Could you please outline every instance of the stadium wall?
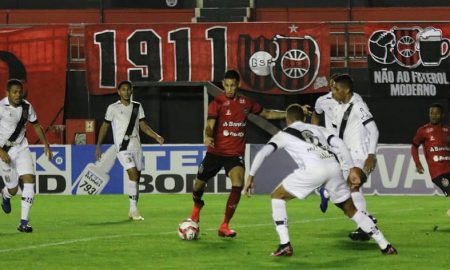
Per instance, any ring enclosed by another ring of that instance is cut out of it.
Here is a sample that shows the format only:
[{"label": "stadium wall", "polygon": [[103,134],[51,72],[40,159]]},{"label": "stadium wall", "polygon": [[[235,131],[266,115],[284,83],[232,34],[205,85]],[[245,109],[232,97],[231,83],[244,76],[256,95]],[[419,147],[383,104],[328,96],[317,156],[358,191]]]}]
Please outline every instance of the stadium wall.
[{"label": "stadium wall", "polygon": [[[116,158],[115,147],[110,145],[103,145],[103,156],[100,162],[95,163],[95,145],[53,145],[54,157],[50,162],[45,156],[43,146],[34,144],[31,149],[35,163],[37,175],[36,189],[38,194],[64,195],[127,194],[126,175]],[[206,146],[199,144],[179,144],[159,146],[146,144],[143,148],[144,158],[144,168],[139,185],[140,194],[175,194],[190,193],[197,171],[206,151]],[[428,171],[421,175],[416,173],[414,162],[409,153],[410,145],[389,145],[383,144],[378,147],[377,159],[378,163],[376,168],[364,186],[364,194],[397,195],[432,195],[441,194],[434,186],[429,178]],[[292,159],[283,150],[276,152],[265,161],[256,175],[257,182],[255,192],[259,194],[268,194],[288,174],[296,167]],[[220,193],[229,192],[231,184],[226,178],[223,169],[214,179],[210,180],[206,192],[211,193]],[[245,162],[248,169],[257,152],[263,145],[257,144],[247,145]],[[1,189],[4,182],[0,181]],[[420,158],[424,161],[422,153]]]}]

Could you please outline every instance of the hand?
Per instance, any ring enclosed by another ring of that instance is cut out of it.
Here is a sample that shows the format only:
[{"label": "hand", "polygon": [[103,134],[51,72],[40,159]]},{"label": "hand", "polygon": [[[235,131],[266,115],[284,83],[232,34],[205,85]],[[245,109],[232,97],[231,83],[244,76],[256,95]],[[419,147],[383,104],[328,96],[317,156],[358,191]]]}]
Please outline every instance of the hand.
[{"label": "hand", "polygon": [[8,153],[6,152],[2,149],[0,149],[0,159],[7,164],[10,164],[11,163],[11,159]]},{"label": "hand", "polygon": [[164,138],[162,136],[158,135],[157,135],[155,139],[161,146],[164,142]]},{"label": "hand", "polygon": [[214,147],[214,139],[211,137],[206,137],[204,140],[204,144],[207,146],[212,147]]},{"label": "hand", "polygon": [[368,174],[372,173],[376,166],[377,161],[376,156],[375,154],[369,154],[364,164],[364,166],[363,170]]},{"label": "hand", "polygon": [[362,169],[358,167],[352,167],[354,168],[350,168],[349,175],[347,181],[349,185],[350,189],[357,189],[367,180],[367,176],[366,175]]},{"label": "hand", "polygon": [[422,165],[423,164],[419,164],[417,165],[416,166],[416,170],[419,174],[423,174],[424,173],[424,169]]},{"label": "hand", "polygon": [[312,114],[311,106],[309,105],[304,105],[300,106],[302,107],[304,115],[306,116],[304,117],[308,116],[311,116]]},{"label": "hand", "polygon": [[50,145],[45,145],[44,147],[44,151],[45,155],[49,158],[47,159],[50,160],[53,158],[53,154],[49,146]]},{"label": "hand", "polygon": [[102,154],[102,152],[99,146],[97,146],[96,149],[96,154],[95,152],[96,158],[97,159],[95,160],[100,161]]},{"label": "hand", "polygon": [[254,176],[249,175],[247,179],[246,183],[244,187],[244,193],[247,197],[251,197],[252,194],[254,190]]}]

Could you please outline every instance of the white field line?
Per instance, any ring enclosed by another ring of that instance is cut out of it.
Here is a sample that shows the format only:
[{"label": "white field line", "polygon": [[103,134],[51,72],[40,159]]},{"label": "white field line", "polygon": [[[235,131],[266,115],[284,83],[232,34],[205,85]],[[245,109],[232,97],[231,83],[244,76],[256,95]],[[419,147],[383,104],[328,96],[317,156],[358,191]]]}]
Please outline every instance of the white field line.
[{"label": "white field line", "polygon": [[[126,237],[131,237],[152,235],[155,233],[135,233],[133,234],[109,235],[96,237],[92,237],[76,239],[64,241],[43,244],[26,246],[17,248],[5,249],[0,249],[0,253],[4,253],[11,252],[27,250],[37,249],[56,246],[62,246],[66,245],[99,240],[106,239],[112,239]],[[325,218],[309,219],[297,221],[290,221],[289,224],[299,224],[319,222],[341,219],[345,219],[345,216],[339,216],[341,217]],[[273,226],[273,223],[263,223],[261,224],[237,225],[233,227],[237,228],[260,227]],[[399,209],[388,212],[401,212],[416,211],[421,208],[412,208],[410,209]],[[158,235],[164,235],[175,234],[176,232],[174,229],[173,231],[167,232],[156,233]],[[203,230],[207,231],[214,231],[218,228],[209,228]]]}]

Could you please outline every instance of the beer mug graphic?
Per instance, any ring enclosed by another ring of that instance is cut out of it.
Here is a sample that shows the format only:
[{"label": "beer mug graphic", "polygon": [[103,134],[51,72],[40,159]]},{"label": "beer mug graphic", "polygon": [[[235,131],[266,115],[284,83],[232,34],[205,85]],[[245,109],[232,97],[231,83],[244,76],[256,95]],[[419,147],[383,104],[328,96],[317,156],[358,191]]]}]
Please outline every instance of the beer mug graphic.
[{"label": "beer mug graphic", "polygon": [[418,32],[419,34],[423,30],[419,27],[402,28],[394,27],[391,30],[396,38],[396,42],[393,50],[393,54],[398,65],[409,68],[414,68],[420,65],[421,61],[418,50],[416,44]]},{"label": "beer mug graphic", "polygon": [[450,40],[446,38],[442,38],[442,31],[433,27],[427,27],[417,35],[418,39],[417,46],[423,66],[439,66],[442,60],[446,59],[450,53]]}]

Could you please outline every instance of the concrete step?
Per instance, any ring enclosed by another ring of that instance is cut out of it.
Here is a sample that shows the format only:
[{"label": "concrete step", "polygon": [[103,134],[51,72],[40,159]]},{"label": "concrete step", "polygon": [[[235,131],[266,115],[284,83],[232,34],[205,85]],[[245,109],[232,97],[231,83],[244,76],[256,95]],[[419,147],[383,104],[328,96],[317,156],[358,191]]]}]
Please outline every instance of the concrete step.
[{"label": "concrete step", "polygon": [[197,4],[197,8],[201,8],[220,7],[228,8],[235,7],[254,7],[254,0],[196,0]]},{"label": "concrete step", "polygon": [[195,16],[198,17],[206,17],[221,16],[219,17],[228,16],[241,16],[250,17],[250,13],[251,9],[247,7],[248,8],[196,8],[195,11]]}]

